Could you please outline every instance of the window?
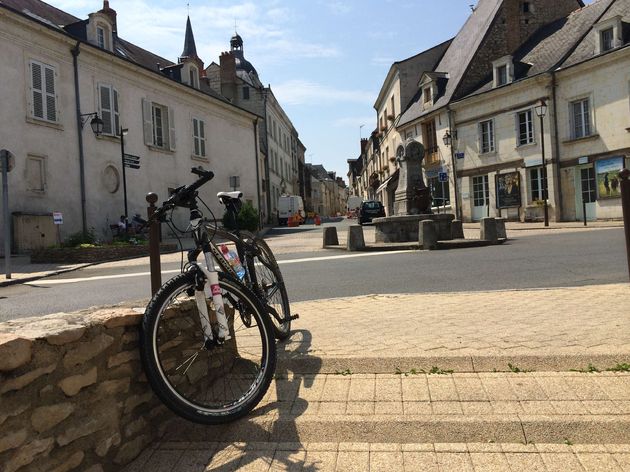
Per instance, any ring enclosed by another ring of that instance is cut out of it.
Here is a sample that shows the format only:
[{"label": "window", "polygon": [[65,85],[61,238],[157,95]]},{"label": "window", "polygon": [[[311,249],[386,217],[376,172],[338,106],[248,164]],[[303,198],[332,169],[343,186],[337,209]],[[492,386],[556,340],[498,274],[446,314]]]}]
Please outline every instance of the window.
[{"label": "window", "polygon": [[473,203],[475,207],[484,206],[489,205],[489,185],[488,174],[483,176],[477,176],[473,177],[472,181],[473,185]]},{"label": "window", "polygon": [[532,109],[526,111],[518,113],[517,118],[518,131],[517,142],[519,146],[530,144],[534,142],[534,131],[532,117]]},{"label": "window", "polygon": [[199,87],[199,83],[198,79],[199,75],[198,70],[196,67],[190,66],[189,71],[189,85],[194,88],[198,89]]},{"label": "window", "polygon": [[58,116],[56,86],[56,79],[57,75],[55,67],[35,61],[30,61],[31,77],[31,105],[30,109],[31,117],[51,122],[58,122]]},{"label": "window", "polygon": [[242,89],[242,95],[244,100],[249,100],[250,98],[250,91],[248,86],[244,86]]},{"label": "window", "polygon": [[571,138],[574,139],[590,136],[591,132],[590,122],[589,99],[588,98],[576,101],[570,103],[571,133]]},{"label": "window", "polygon": [[99,116],[103,121],[103,134],[110,135],[117,135],[120,129],[119,116],[118,91],[109,85],[99,84],[98,86],[99,108]]},{"label": "window", "polygon": [[532,168],[529,170],[530,184],[530,198],[532,202],[544,200],[544,190],[546,186],[543,177],[543,170],[541,166],[536,168]]},{"label": "window", "polygon": [[581,180],[582,198],[585,203],[594,203],[596,200],[596,187],[595,176],[593,167],[586,168],[581,168]]},{"label": "window", "polygon": [[601,31],[600,30],[601,52],[605,52],[614,48],[614,30],[612,27]]},{"label": "window", "polygon": [[175,151],[176,140],[174,118],[174,112],[172,108],[144,99],[142,99],[143,113],[143,126],[145,145],[172,151]]},{"label": "window", "polygon": [[391,112],[392,116],[396,117],[395,109],[395,105],[394,96],[392,96],[390,100],[391,102]]},{"label": "window", "polygon": [[205,121],[193,118],[193,155],[200,157],[205,157],[206,155]]},{"label": "window", "polygon": [[522,2],[522,12],[525,13],[530,13],[531,9],[531,6],[529,1],[526,1]]},{"label": "window", "polygon": [[480,152],[481,154],[493,152],[495,151],[495,147],[494,128],[492,119],[490,120],[481,122],[479,126],[480,132]]},{"label": "window", "polygon": [[26,189],[30,192],[41,194],[45,192],[46,185],[45,174],[45,158],[40,156],[34,156],[28,155],[26,161]]},{"label": "window", "polygon": [[423,90],[423,102],[426,104],[431,102],[431,88],[429,87],[425,87]]},{"label": "window", "polygon": [[440,206],[444,206],[450,204],[449,191],[449,182],[439,182],[438,177],[432,177],[428,179],[428,183],[431,190],[431,194],[433,199],[432,204],[433,207]]},{"label": "window", "polygon": [[497,67],[497,86],[499,86],[504,85],[508,83],[508,72],[507,65],[504,65]]},{"label": "window", "polygon": [[98,47],[105,49],[106,47],[105,31],[102,27],[98,26],[97,27],[96,29],[97,33],[97,43]]}]

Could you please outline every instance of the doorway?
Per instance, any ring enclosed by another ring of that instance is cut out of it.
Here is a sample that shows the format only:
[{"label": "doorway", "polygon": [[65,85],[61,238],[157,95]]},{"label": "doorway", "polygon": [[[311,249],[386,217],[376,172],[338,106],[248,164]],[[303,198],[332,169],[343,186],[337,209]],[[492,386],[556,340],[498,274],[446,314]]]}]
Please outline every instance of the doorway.
[{"label": "doorway", "polygon": [[[587,166],[577,167],[576,170],[577,170],[575,179],[576,191],[576,219],[581,222],[584,218],[584,207],[586,210],[586,217],[587,221],[592,221],[597,219],[596,210],[596,185],[595,174],[593,165],[589,165]],[[585,204],[583,207],[583,201]]]},{"label": "doorway", "polygon": [[489,213],[489,201],[490,197],[489,190],[489,182],[488,175],[481,176],[476,176],[472,178],[473,196],[473,203],[471,219],[474,221],[478,221],[482,218],[487,217]]}]

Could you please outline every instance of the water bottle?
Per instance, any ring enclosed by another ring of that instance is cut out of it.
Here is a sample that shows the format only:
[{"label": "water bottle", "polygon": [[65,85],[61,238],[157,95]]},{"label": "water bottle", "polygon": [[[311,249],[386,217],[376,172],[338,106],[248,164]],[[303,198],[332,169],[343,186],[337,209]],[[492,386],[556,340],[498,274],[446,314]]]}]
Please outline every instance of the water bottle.
[{"label": "water bottle", "polygon": [[236,252],[228,249],[228,247],[223,243],[220,248],[225,258],[229,263],[237,275],[239,279],[243,279],[245,274],[245,270],[242,265]]}]

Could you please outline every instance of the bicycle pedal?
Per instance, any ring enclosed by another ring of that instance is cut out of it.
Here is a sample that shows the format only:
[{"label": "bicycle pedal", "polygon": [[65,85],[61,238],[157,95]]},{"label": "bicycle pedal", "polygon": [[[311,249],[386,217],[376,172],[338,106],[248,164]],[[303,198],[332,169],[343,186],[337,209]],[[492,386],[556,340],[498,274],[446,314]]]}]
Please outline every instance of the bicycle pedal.
[{"label": "bicycle pedal", "polygon": [[294,320],[299,319],[300,314],[299,316],[299,314],[295,314],[291,316],[290,319],[290,320]]}]

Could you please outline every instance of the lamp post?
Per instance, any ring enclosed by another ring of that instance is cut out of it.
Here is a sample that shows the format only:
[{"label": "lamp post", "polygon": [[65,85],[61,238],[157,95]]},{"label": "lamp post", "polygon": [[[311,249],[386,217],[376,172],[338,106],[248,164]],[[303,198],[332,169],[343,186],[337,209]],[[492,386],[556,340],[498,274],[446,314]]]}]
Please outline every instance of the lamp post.
[{"label": "lamp post", "polygon": [[127,197],[126,174],[126,164],[124,142],[124,137],[129,130],[120,126],[119,133],[121,148],[122,167],[123,181],[124,206],[125,228],[125,232],[127,232],[128,224],[128,212]]},{"label": "lamp post", "polygon": [[[445,145],[450,148],[451,160],[451,164],[453,171],[454,192],[455,198],[455,212],[456,218],[460,220],[462,219],[461,210],[459,203],[458,194],[458,188],[456,170],[456,166],[454,152],[453,142],[456,137],[456,131],[452,135],[449,129],[447,129],[443,137],[443,141]],[[441,196],[444,198],[444,195]]]},{"label": "lamp post", "polygon": [[548,200],[548,192],[547,175],[545,155],[544,128],[543,130],[543,119],[547,111],[547,105],[544,99],[541,99],[540,104],[534,107],[536,113],[539,118],[540,122],[541,145],[542,159],[542,184],[543,188],[542,190],[544,201],[544,226],[549,227]]}]

